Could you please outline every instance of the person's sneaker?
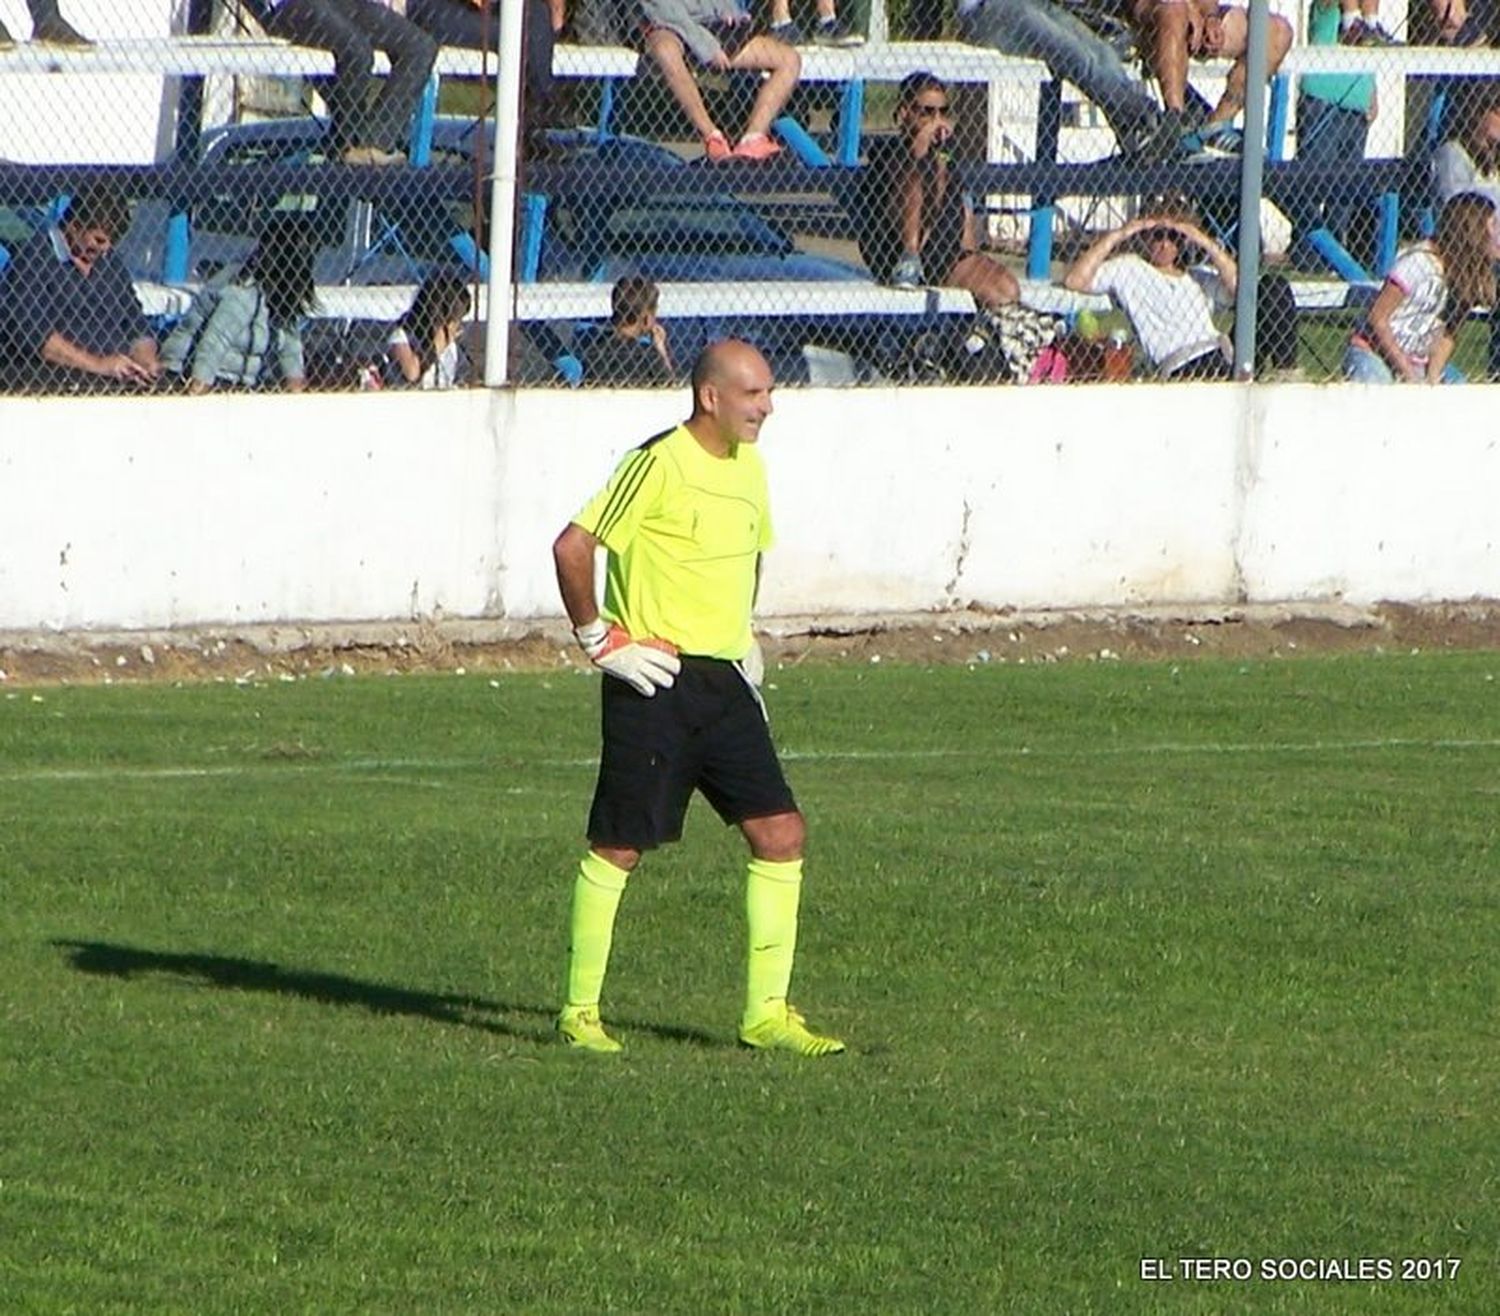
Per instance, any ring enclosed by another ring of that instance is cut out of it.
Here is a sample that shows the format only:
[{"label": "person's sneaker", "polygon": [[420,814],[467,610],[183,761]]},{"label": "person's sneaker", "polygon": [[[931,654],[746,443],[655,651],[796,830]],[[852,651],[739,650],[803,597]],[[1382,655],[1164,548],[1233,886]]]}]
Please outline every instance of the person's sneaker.
[{"label": "person's sneaker", "polygon": [[1387,31],[1378,22],[1362,21],[1357,25],[1362,29],[1357,44],[1364,47],[1394,47],[1402,44],[1396,37]]},{"label": "person's sneaker", "polygon": [[1203,153],[1221,158],[1238,157],[1243,153],[1243,133],[1227,121],[1207,124],[1196,132],[1199,148]]},{"label": "person's sneaker", "polygon": [[1361,45],[1365,26],[1362,18],[1356,18],[1348,24],[1340,27],[1338,41],[1340,45],[1356,46]]},{"label": "person's sneaker", "polygon": [[93,42],[81,34],[60,16],[40,22],[35,25],[32,35],[33,42],[66,47],[83,48],[92,47]]},{"label": "person's sneaker", "polygon": [[819,1058],[844,1052],[847,1048],[841,1040],[813,1033],[807,1026],[804,1016],[792,1006],[784,1006],[781,1011],[749,1029],[741,1028],[739,1038],[741,1045],[758,1050],[788,1051],[805,1057]]},{"label": "person's sneaker", "polygon": [[1134,163],[1159,163],[1171,160],[1179,154],[1179,145],[1184,134],[1180,115],[1164,113],[1153,119],[1145,119],[1131,127],[1117,132],[1120,154],[1128,161]]},{"label": "person's sneaker", "polygon": [[798,24],[790,20],[783,23],[770,25],[768,31],[769,35],[789,45],[800,46],[806,44],[806,40]]},{"label": "person's sneaker", "polygon": [[866,37],[862,34],[852,30],[841,20],[835,16],[819,19],[814,29],[813,40],[816,45],[832,48],[854,48],[866,44]]},{"label": "person's sneaker", "polygon": [[770,160],[781,152],[782,147],[764,132],[744,135],[733,150],[734,159],[760,162]]},{"label": "person's sneaker", "polygon": [[556,1026],[558,1034],[567,1045],[577,1049],[602,1054],[613,1054],[623,1051],[622,1045],[604,1030],[597,1009],[593,1007],[565,1007],[559,1015]]},{"label": "person's sneaker", "polygon": [[733,158],[734,152],[726,136],[720,131],[716,131],[703,138],[704,158],[712,163],[720,163]]},{"label": "person's sneaker", "polygon": [[924,273],[919,254],[905,253],[900,258],[892,270],[891,281],[892,285],[899,288],[914,288],[923,286],[925,282]]},{"label": "person's sneaker", "polygon": [[1201,131],[1191,131],[1182,135],[1166,162],[1182,164],[1196,164],[1224,158],[1206,149]]}]

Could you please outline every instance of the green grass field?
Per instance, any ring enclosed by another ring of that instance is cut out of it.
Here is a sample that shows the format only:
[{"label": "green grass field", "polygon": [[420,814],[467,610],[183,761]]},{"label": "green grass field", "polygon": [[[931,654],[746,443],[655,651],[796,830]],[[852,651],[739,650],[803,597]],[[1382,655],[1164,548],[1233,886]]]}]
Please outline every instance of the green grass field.
[{"label": "green grass field", "polygon": [[[579,1056],[551,1042],[566,911],[595,754],[596,688],[579,674],[335,679],[234,686],[9,689],[0,694],[0,1111],[0,1310],[7,1312],[1492,1312],[1500,1309],[1496,843],[1500,773],[1500,653],[1141,665],[801,667],[772,674],[775,727],[812,828],[796,1001],[852,1045],[849,1056],[815,1063],[737,1050],[742,850],[699,802],[683,843],[649,858],[626,892],[605,1006],[627,1055]],[[1181,1258],[1390,1262],[1391,1280],[1190,1280]],[[1403,1259],[1450,1259],[1458,1274],[1402,1280]],[[1142,1280],[1142,1259],[1160,1259],[1173,1281]]]}]

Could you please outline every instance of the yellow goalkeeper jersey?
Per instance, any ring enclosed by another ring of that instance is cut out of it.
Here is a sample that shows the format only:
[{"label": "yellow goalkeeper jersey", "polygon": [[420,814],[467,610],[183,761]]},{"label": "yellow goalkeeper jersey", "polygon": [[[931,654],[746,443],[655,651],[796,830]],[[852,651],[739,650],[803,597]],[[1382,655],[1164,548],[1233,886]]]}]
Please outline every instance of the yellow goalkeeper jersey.
[{"label": "yellow goalkeeper jersey", "polygon": [[712,456],[681,424],[626,454],[607,483],[572,520],[599,540],[609,552],[602,614],[637,638],[655,637],[671,641],[682,653],[734,660],[744,657],[751,645],[751,619],[759,555],[773,542],[765,469],[754,444],[739,443],[725,459]]}]

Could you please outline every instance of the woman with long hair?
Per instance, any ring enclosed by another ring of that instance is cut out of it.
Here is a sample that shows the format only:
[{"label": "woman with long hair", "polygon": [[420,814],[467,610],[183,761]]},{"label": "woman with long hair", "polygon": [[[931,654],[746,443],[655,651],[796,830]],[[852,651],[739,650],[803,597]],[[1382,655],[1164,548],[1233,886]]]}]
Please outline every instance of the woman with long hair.
[{"label": "woman with long hair", "polygon": [[302,217],[285,213],[269,220],[250,258],[241,266],[233,267],[204,286],[181,321],[172,330],[161,350],[165,370],[176,375],[187,375],[187,391],[198,395],[221,385],[251,389],[264,386],[274,375],[286,391],[301,391],[307,383],[301,330],[315,303],[312,247]]},{"label": "woman with long hair", "polygon": [[1402,249],[1362,324],[1352,333],[1344,358],[1344,377],[1365,383],[1420,382],[1452,382],[1463,377],[1448,368],[1458,330],[1474,307],[1494,305],[1496,290],[1494,263],[1500,256],[1500,218],[1491,200],[1475,193],[1463,193],[1449,199],[1441,210],[1433,238]]},{"label": "woman with long hair", "polygon": [[472,297],[466,274],[454,270],[440,269],[431,272],[419,287],[409,310],[392,329],[387,340],[387,366],[384,380],[390,386],[429,389],[449,389],[458,382],[461,362],[460,340],[464,321],[472,308]]}]

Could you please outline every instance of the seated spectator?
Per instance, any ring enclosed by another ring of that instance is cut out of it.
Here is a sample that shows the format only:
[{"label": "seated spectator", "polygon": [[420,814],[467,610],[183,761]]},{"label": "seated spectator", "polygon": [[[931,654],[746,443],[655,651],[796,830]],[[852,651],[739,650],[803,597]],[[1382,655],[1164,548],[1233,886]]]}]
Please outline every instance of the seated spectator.
[{"label": "seated spectator", "polygon": [[[1247,76],[1248,14],[1245,3],[1217,5],[1211,0],[1132,0],[1132,12],[1148,43],[1147,58],[1159,82],[1167,122],[1178,135],[1183,155],[1239,153],[1239,134],[1232,124],[1244,106]],[[1187,102],[1187,75],[1189,58],[1233,60],[1222,97],[1203,123],[1190,123]],[[1280,8],[1288,0],[1270,0],[1267,76],[1275,76],[1292,43],[1292,24]]]},{"label": "seated spectator", "polygon": [[[1500,208],[1500,83],[1487,80],[1467,86],[1465,99],[1460,103],[1458,133],[1440,146],[1434,154],[1432,165],[1435,200],[1440,205],[1463,193],[1475,193],[1487,197]],[[1491,379],[1500,379],[1500,314],[1491,313],[1490,320],[1488,374]]]},{"label": "seated spectator", "polygon": [[248,261],[217,276],[200,291],[182,320],[171,331],[162,346],[163,368],[168,374],[187,377],[187,392],[202,394],[220,385],[249,389],[260,387],[275,377],[286,391],[302,391],[306,384],[302,337],[303,324],[314,305],[313,251],[302,220],[289,214],[271,220]]},{"label": "seated spectator", "polygon": [[10,387],[91,391],[152,386],[160,373],[159,353],[126,268],[113,246],[129,227],[129,209],[123,198],[109,187],[95,186],[70,202],[59,222],[41,229],[16,250],[0,284],[0,357]]},{"label": "seated spectator", "polygon": [[[78,48],[88,47],[93,44],[61,16],[57,0],[27,0],[27,5],[32,21],[31,42]],[[15,39],[0,21],[0,50],[13,47]]]},{"label": "seated spectator", "polygon": [[409,387],[428,390],[453,388],[462,379],[463,363],[461,344],[464,322],[472,308],[472,294],[465,274],[440,268],[429,274],[418,288],[410,308],[389,332],[383,383],[385,387]]},{"label": "seated spectator", "polygon": [[611,322],[608,329],[589,335],[581,345],[584,383],[620,386],[670,385],[677,380],[678,374],[664,327],[658,319],[659,289],[650,279],[637,276],[619,279],[611,292]]},{"label": "seated spectator", "polygon": [[[1377,109],[1374,77],[1368,74],[1316,73],[1303,75],[1298,81],[1297,158],[1302,163],[1323,166],[1364,159],[1369,127]],[[1312,264],[1307,238],[1312,231],[1325,227],[1346,248],[1357,197],[1349,184],[1297,180],[1281,204],[1293,226],[1293,238],[1298,259],[1304,266]],[[1312,0],[1309,11],[1308,43],[1314,47],[1340,44],[1341,0]]]},{"label": "seated spectator", "polygon": [[[769,134],[773,123],[798,83],[802,60],[793,47],[765,33],[757,33],[749,15],[736,0],[640,0],[645,19],[645,46],[659,67],[670,90],[703,142],[705,156],[711,163],[735,159],[758,161],[770,159],[782,150]],[[734,146],[710,115],[695,78],[685,59],[688,49],[701,64],[716,71],[757,70],[768,74],[761,82],[743,132]]]},{"label": "seated spectator", "polygon": [[948,88],[935,74],[918,70],[902,80],[895,116],[897,134],[874,141],[853,208],[862,256],[878,281],[909,287],[927,284],[967,289],[983,309],[1015,302],[1020,294],[1017,281],[1010,271],[978,250],[973,204],[963,189],[949,150],[954,131]]},{"label": "seated spectator", "polygon": [[1470,192],[1450,198],[1442,208],[1434,237],[1401,250],[1363,323],[1352,333],[1344,360],[1345,377],[1364,383],[1421,382],[1456,382],[1463,377],[1449,367],[1456,334],[1472,308],[1494,305],[1497,287],[1493,263],[1500,255],[1500,218],[1491,199]]},{"label": "seated spectator", "polygon": [[1457,132],[1437,149],[1432,160],[1433,184],[1437,202],[1441,205],[1455,196],[1468,192],[1488,196],[1500,206],[1500,83],[1490,82],[1470,87],[1461,108]]},{"label": "seated spectator", "polygon": [[1121,152],[1128,158],[1159,159],[1175,154],[1182,129],[1166,130],[1157,103],[1137,77],[1127,70],[1118,50],[1055,0],[958,0],[959,27],[969,42],[994,48],[1013,56],[1043,60],[1054,77],[1074,84],[1105,116],[1116,136]]},{"label": "seated spectator", "polygon": [[[332,53],[336,70],[325,94],[332,122],[335,147],[345,163],[359,165],[403,163],[409,126],[429,78],[438,47],[431,36],[377,0],[245,0],[270,35]],[[379,80],[372,72],[375,50],[384,50],[392,66],[388,77]]]},{"label": "seated spectator", "polygon": [[[552,122],[555,111],[556,94],[552,68],[555,40],[566,19],[564,0],[525,0],[523,69],[526,120],[531,127]],[[494,51],[498,49],[500,0],[406,0],[405,11],[408,20],[430,35],[441,46]]]},{"label": "seated spectator", "polygon": [[[1233,374],[1226,341],[1211,318],[1215,308],[1231,305],[1237,288],[1237,264],[1228,251],[1201,229],[1190,201],[1178,194],[1150,200],[1141,215],[1096,240],[1069,269],[1063,282],[1070,291],[1112,295],[1125,312],[1150,363],[1161,377],[1179,379],[1228,379]],[[1195,248],[1204,254],[1213,267],[1211,273],[1188,268],[1187,256]],[[1120,251],[1129,243],[1137,251]]]},{"label": "seated spectator", "polygon": [[[864,45],[866,40],[863,34],[853,31],[836,14],[836,0],[816,0],[817,17],[813,31],[813,44],[833,48],[851,48]],[[770,34],[789,45],[798,46],[806,44],[803,32],[792,19],[790,11],[790,0],[771,0]]]},{"label": "seated spectator", "polygon": [[1462,47],[1491,45],[1497,28],[1496,0],[1426,0],[1411,7],[1410,14],[1410,42],[1416,45],[1440,45]]}]

